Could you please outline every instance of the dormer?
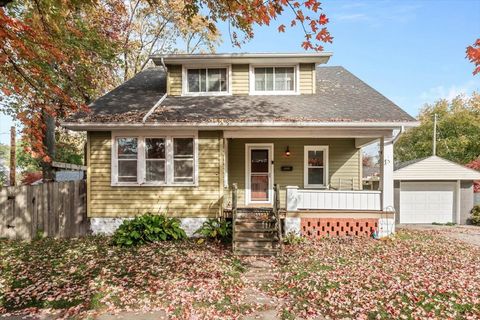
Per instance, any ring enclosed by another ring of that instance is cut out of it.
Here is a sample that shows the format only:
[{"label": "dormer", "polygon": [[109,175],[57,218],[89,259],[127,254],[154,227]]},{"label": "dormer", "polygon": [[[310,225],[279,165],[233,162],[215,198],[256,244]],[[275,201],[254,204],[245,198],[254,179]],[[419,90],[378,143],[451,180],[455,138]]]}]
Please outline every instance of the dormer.
[{"label": "dormer", "polygon": [[316,90],[315,81],[315,70],[317,65],[327,63],[332,53],[321,53],[277,53],[269,54],[265,53],[253,54],[246,53],[242,54],[179,54],[155,55],[151,57],[155,64],[167,68],[167,93],[171,96],[208,96],[231,95],[289,95],[314,94]]}]

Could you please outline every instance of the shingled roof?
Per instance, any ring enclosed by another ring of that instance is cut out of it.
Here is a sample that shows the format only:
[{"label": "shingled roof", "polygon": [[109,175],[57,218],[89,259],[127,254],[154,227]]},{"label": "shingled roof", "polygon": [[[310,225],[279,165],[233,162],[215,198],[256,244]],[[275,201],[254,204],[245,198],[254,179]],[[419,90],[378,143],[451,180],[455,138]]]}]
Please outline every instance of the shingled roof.
[{"label": "shingled roof", "polygon": [[[316,71],[316,94],[288,95],[213,96],[168,96],[147,119],[147,123],[194,122],[247,122],[270,121],[311,122],[410,122],[416,120],[395,104],[342,67],[318,67]],[[94,102],[90,107],[90,114],[78,114],[67,122],[81,122],[138,123],[166,92],[165,72],[160,68],[153,68],[144,71]]]}]

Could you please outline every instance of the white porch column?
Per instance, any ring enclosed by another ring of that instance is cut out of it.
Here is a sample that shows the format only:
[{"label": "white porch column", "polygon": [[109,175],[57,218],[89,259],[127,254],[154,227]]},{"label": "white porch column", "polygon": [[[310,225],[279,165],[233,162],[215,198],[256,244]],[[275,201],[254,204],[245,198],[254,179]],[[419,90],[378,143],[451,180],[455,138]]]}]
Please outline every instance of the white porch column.
[{"label": "white porch column", "polygon": [[381,157],[380,161],[381,173],[381,179],[382,201],[382,209],[385,211],[393,211],[394,205],[394,193],[393,170],[394,165],[393,154],[393,145],[392,140],[383,138],[382,137],[380,141]]},{"label": "white porch column", "polygon": [[287,211],[297,211],[298,207],[298,186],[286,186],[286,207]]}]

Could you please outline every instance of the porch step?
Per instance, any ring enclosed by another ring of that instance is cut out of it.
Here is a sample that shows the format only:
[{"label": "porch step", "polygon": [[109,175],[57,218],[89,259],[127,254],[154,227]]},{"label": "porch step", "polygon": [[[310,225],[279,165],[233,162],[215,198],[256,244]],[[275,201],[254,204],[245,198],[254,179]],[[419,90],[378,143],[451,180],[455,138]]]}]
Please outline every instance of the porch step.
[{"label": "porch step", "polygon": [[234,226],[235,235],[233,241],[233,250],[236,255],[277,255],[281,250],[276,228],[276,220],[272,208],[256,208],[238,208]]}]

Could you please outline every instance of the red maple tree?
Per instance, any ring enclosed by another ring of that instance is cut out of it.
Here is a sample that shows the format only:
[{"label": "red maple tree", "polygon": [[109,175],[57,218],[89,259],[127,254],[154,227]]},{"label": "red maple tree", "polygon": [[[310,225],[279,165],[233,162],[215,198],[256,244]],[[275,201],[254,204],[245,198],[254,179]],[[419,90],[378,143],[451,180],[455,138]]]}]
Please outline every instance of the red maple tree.
[{"label": "red maple tree", "polygon": [[[471,161],[470,163],[466,164],[466,167],[479,171],[480,171],[480,157],[475,160]],[[480,181],[474,181],[474,192],[480,192]]]},{"label": "red maple tree", "polygon": [[473,72],[474,76],[480,72],[480,38],[476,40],[476,42],[472,45],[467,47],[466,52],[466,56],[475,66],[475,68]]}]

